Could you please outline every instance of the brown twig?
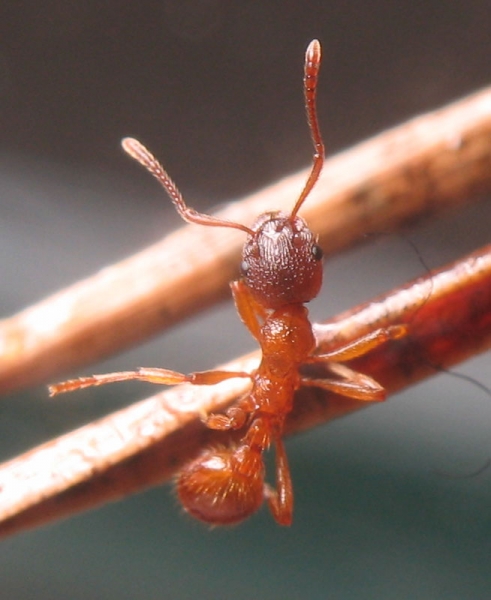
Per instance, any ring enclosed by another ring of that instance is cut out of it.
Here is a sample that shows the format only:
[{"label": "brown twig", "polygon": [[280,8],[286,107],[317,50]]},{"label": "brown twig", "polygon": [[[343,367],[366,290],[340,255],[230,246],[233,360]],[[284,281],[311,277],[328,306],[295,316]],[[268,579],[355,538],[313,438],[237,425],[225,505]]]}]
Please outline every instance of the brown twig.
[{"label": "brown twig", "polygon": [[[199,416],[205,412],[221,410],[248,386],[241,380],[231,380],[210,388],[182,386],[164,392],[43,445],[3,465],[0,469],[0,535],[6,535],[113,500],[168,479],[205,444],[226,438],[224,432],[212,432],[200,424]],[[396,291],[353,310],[316,329],[319,347],[326,350],[358,337],[373,328],[407,322],[410,328],[408,337],[387,344],[357,361],[354,367],[372,376],[383,384],[389,392],[394,392],[491,346],[491,245],[462,260]],[[300,391],[287,428],[290,433],[339,417],[370,405],[309,388]],[[225,365],[229,370],[249,370],[257,363],[258,355],[254,354]]]},{"label": "brown twig", "polygon": [[[58,377],[65,371],[94,361],[138,342],[175,323],[186,316],[219,300],[228,294],[228,282],[236,276],[239,252],[243,239],[238,232],[193,226],[180,229],[157,244],[122,262],[104,269],[92,277],[56,294],[0,323],[0,391],[6,392]],[[422,217],[461,203],[491,188],[491,91],[486,89],[441,110],[419,117],[335,157],[327,162],[323,175],[302,213],[308,222],[314,224],[326,255],[346,248],[371,231],[389,231]],[[259,214],[267,210],[292,206],[306,179],[305,171],[281,181],[221,212],[219,217],[248,224]]]}]

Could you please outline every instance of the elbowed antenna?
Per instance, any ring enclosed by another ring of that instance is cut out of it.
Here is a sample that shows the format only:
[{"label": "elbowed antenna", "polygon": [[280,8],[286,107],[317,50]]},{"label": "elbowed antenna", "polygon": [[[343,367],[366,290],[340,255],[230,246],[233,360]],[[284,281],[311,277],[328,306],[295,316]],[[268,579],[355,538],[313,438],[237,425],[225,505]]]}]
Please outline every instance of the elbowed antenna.
[{"label": "elbowed antenna", "polygon": [[304,91],[305,105],[308,123],[314,147],[313,164],[311,172],[307,181],[291,213],[291,220],[295,217],[303,203],[306,199],[313,188],[319,177],[322,169],[325,158],[325,149],[319,127],[316,102],[318,78],[321,62],[321,44],[317,39],[313,39],[306,50],[304,72]]},{"label": "elbowed antenna", "polygon": [[130,137],[125,137],[121,143],[124,151],[149,171],[159,182],[167,192],[177,211],[184,220],[190,223],[216,227],[225,227],[238,229],[250,235],[254,234],[252,230],[244,225],[197,212],[197,211],[187,206],[179,190],[157,159],[148,151],[146,147],[137,140]]},{"label": "elbowed antenna", "polygon": [[[319,127],[316,104],[317,86],[321,60],[321,46],[319,40],[313,39],[306,50],[304,72],[304,96],[308,123],[314,146],[313,165],[308,179],[289,217],[293,219],[308,196],[318,179],[324,162],[325,150]],[[187,222],[208,226],[234,228],[242,231],[253,236],[253,230],[244,225],[201,213],[187,206],[179,190],[160,163],[147,149],[144,145],[134,138],[127,137],[122,140],[122,146],[125,152],[149,171],[159,182],[168,194],[180,216]]]}]

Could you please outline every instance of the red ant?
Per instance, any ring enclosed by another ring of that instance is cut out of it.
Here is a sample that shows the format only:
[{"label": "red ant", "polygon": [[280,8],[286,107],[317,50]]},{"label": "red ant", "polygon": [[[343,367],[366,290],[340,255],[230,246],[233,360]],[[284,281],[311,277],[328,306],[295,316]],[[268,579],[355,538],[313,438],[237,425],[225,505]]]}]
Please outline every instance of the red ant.
[{"label": "red ant", "polygon": [[[246,429],[237,445],[208,448],[183,468],[177,479],[177,493],[186,511],[198,519],[214,525],[234,524],[243,520],[259,509],[265,498],[276,521],[282,525],[291,525],[293,508],[292,483],[282,436],[285,419],[292,407],[294,393],[301,386],[313,386],[363,401],[382,401],[386,390],[369,376],[358,373],[339,363],[358,357],[390,339],[396,339],[406,334],[406,326],[394,326],[377,330],[336,350],[323,354],[315,354],[316,342],[305,304],[317,296],[322,282],[322,252],[313,233],[297,214],[319,177],[323,165],[325,153],[317,118],[316,93],[321,57],[321,44],[314,39],[307,48],[304,71],[304,93],[308,122],[314,146],[313,167],[305,186],[290,214],[279,211],[262,214],[251,227],[199,213],[187,207],[178,189],[152,154],[135,139],[127,138],[121,142],[124,150],[147,169],[167,191],[178,212],[185,221],[207,226],[236,228],[248,234],[242,251],[241,278],[231,283],[232,294],[240,317],[262,348],[262,361],[253,373],[216,370],[186,374],[158,368],[150,368],[92,376],[56,384],[50,387],[51,395],[118,381],[135,380],[171,385],[187,382],[196,385],[212,385],[230,378],[250,378],[252,386],[250,391],[223,414],[210,414],[204,422],[208,428],[222,431]],[[325,362],[334,378],[310,379],[299,374],[301,364]],[[274,487],[266,484],[263,454],[273,444],[276,449],[276,483]]]}]

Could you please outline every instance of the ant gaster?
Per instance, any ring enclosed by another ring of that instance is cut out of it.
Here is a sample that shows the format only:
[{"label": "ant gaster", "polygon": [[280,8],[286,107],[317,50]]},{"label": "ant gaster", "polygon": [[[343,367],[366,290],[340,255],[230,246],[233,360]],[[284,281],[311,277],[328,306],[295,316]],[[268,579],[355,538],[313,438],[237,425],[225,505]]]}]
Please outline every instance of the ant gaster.
[{"label": "ant gaster", "polygon": [[[215,525],[236,524],[257,511],[266,499],[275,520],[282,525],[291,525],[293,508],[292,483],[282,436],[285,419],[292,407],[294,393],[300,386],[313,386],[363,401],[382,401],[386,391],[369,376],[355,372],[339,363],[356,357],[389,340],[405,335],[407,327],[400,325],[377,330],[336,350],[323,354],[315,354],[316,343],[305,304],[317,296],[322,282],[322,252],[313,233],[297,213],[318,179],[324,162],[324,146],[319,129],[316,108],[316,91],[321,58],[320,42],[313,40],[307,48],[304,71],[304,92],[308,122],[314,146],[313,166],[306,184],[290,214],[281,211],[262,214],[251,227],[199,213],[187,206],[177,188],[161,165],[144,146],[134,139],[126,138],[122,143],[124,150],[147,169],[164,187],[182,218],[188,222],[207,226],[236,228],[248,235],[243,248],[240,280],[231,283],[232,294],[240,317],[262,348],[262,361],[254,372],[207,371],[184,374],[160,368],[150,368],[92,376],[60,383],[50,387],[51,395],[118,381],[138,380],[160,384],[173,385],[186,382],[197,385],[212,385],[233,377],[250,378],[251,390],[223,414],[211,414],[205,420],[206,427],[217,430],[245,430],[242,437],[236,445],[208,448],[183,468],[177,478],[177,494],[186,511],[201,521]],[[301,364],[324,362],[334,377],[323,379],[310,379],[299,374]],[[275,448],[276,478],[274,487],[265,482],[264,453],[272,444]]]}]

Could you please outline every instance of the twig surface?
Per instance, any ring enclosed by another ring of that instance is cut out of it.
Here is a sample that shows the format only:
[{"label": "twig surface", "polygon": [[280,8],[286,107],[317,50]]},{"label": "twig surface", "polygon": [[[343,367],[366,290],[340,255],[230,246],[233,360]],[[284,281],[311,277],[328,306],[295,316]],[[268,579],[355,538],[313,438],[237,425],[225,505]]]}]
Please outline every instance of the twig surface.
[{"label": "twig surface", "polygon": [[[191,314],[228,296],[228,282],[236,277],[243,235],[235,231],[193,226],[186,226],[145,250],[86,279],[0,322],[0,391],[5,392],[60,378],[64,372],[90,363],[142,341]],[[476,197],[491,188],[491,91],[486,89],[445,108],[414,119],[330,159],[302,214],[319,236],[326,255],[351,246],[368,233],[392,230]],[[278,182],[221,212],[220,217],[250,225],[260,213],[292,206],[305,182],[307,172],[303,171]]]},{"label": "twig surface", "polygon": [[[248,388],[244,380],[230,380],[212,387],[180,386],[163,392],[36,448],[0,467],[0,534],[5,535],[96,506],[167,480],[206,444],[218,441],[223,444],[227,437],[223,432],[211,432],[200,423],[199,417],[205,413],[221,410]],[[372,376],[386,387],[389,393],[396,391],[491,346],[491,245],[464,259],[405,287],[344,314],[330,322],[316,327],[318,346],[325,350],[357,338],[376,327],[407,323],[410,329],[406,338],[388,343],[353,363],[355,368]],[[287,425],[289,433],[319,424],[371,405],[308,388],[300,390]],[[259,354],[255,353],[225,365],[228,370],[251,370],[257,363]]]}]

